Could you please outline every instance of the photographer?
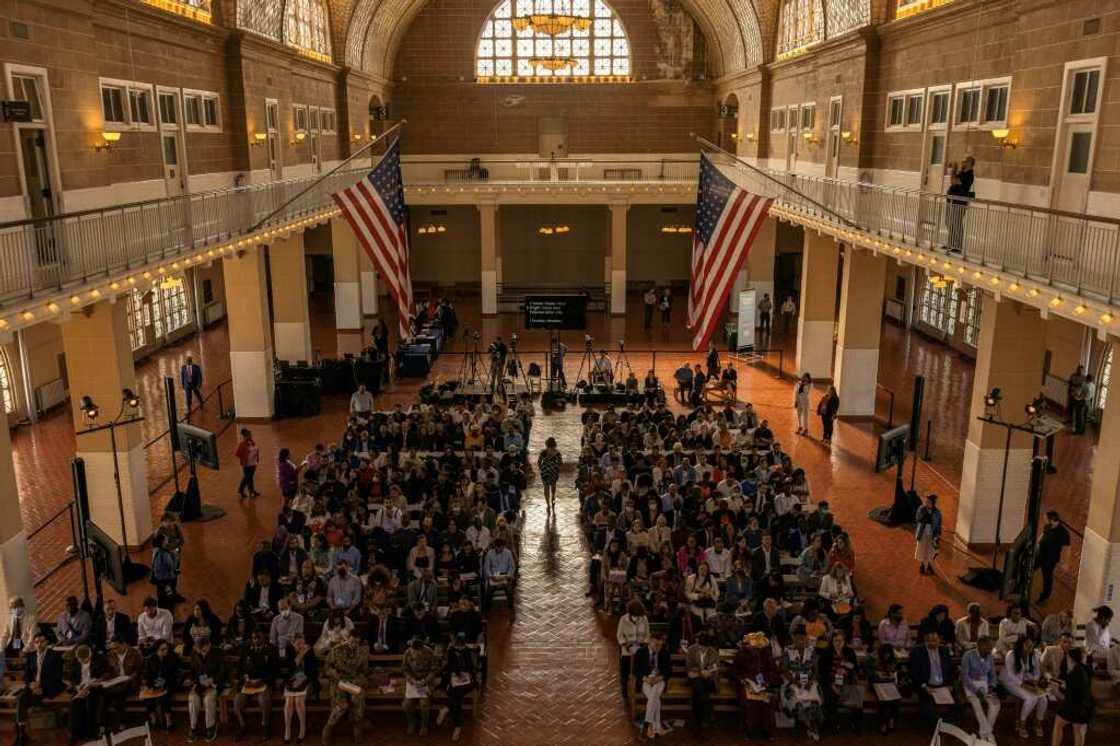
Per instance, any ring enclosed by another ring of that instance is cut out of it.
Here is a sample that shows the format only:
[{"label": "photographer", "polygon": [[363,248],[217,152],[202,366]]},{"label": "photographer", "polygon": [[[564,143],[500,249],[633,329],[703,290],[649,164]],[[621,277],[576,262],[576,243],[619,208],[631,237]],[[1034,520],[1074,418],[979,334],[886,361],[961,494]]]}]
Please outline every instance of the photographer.
[{"label": "photographer", "polygon": [[496,383],[502,379],[506,358],[508,354],[508,347],[499,334],[491,344],[488,349],[491,359],[491,378]]}]

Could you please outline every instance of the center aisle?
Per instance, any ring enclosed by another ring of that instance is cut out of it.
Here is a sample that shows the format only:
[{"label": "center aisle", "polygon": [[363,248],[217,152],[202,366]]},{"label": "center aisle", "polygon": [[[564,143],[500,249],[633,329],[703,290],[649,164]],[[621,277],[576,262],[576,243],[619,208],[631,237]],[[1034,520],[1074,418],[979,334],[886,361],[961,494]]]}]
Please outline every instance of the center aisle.
[{"label": "center aisle", "polygon": [[581,424],[578,407],[571,407],[563,413],[537,413],[530,437],[530,459],[534,470],[537,455],[550,435],[556,439],[566,464],[558,485],[555,516],[548,516],[539,478],[527,489],[522,503],[525,516],[520,555],[520,573],[514,621],[507,628],[508,611],[501,599],[494,603],[490,616],[491,630],[508,629],[506,640],[494,641],[480,729],[480,742],[528,743],[549,744],[620,744],[630,742],[634,735],[626,722],[617,681],[617,659],[613,623],[597,613],[586,594],[590,559],[579,522],[578,501],[574,485],[575,467],[580,451]]}]

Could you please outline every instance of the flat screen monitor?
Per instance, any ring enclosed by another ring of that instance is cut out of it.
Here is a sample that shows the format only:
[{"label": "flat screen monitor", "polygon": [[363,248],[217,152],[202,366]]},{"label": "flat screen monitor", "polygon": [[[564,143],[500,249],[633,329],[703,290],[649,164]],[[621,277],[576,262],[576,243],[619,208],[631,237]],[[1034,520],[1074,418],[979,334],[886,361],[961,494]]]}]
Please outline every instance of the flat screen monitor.
[{"label": "flat screen monitor", "polygon": [[215,470],[219,469],[219,458],[216,437],[213,432],[185,423],[178,423],[178,429],[181,451],[198,464]]}]

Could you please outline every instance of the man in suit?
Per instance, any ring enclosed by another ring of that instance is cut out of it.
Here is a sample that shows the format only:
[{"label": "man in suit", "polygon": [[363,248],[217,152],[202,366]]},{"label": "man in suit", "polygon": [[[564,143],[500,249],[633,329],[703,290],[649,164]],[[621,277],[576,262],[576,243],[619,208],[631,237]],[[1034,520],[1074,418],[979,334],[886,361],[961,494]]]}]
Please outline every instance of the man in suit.
[{"label": "man in suit", "polygon": [[201,367],[193,361],[192,356],[187,356],[186,360],[180,371],[180,382],[185,394],[187,418],[189,419],[189,414],[192,407],[192,397],[197,395],[201,409],[203,405],[203,397],[201,389],[203,381],[203,375]]},{"label": "man in suit", "polygon": [[252,612],[255,618],[269,620],[278,611],[278,603],[283,593],[278,583],[273,582],[272,576],[265,569],[257,574],[256,580],[250,580],[246,585],[244,600]]},{"label": "man in suit", "polygon": [[80,608],[77,596],[68,596],[65,601],[65,609],[58,618],[56,626],[56,635],[60,644],[67,646],[73,646],[88,643],[92,632],[92,619],[88,611]]},{"label": "man in suit", "polygon": [[933,690],[944,689],[951,692],[956,676],[952,656],[947,646],[942,645],[940,636],[935,629],[926,629],[924,633],[923,644],[912,648],[909,655],[909,670],[912,683],[917,690],[922,718],[930,728],[935,726],[941,712],[956,709],[956,703],[949,705],[939,705],[934,701]]},{"label": "man in suit", "polygon": [[3,657],[21,657],[31,648],[37,625],[34,614],[29,613],[23,598],[19,596],[13,596],[9,602],[9,609],[8,620],[0,638],[0,645]]},{"label": "man in suit", "polygon": [[36,632],[31,651],[27,656],[24,672],[25,688],[18,693],[16,704],[16,730],[15,745],[21,746],[28,740],[27,731],[27,716],[30,708],[44,704],[61,694],[65,689],[62,673],[63,667],[61,654],[50,649],[46,636],[41,632]]},{"label": "man in suit", "polygon": [[1042,589],[1037,603],[1041,604],[1047,601],[1052,592],[1054,571],[1056,567],[1060,562],[1063,549],[1070,545],[1071,541],[1069,532],[1062,523],[1057,510],[1049,510],[1046,514],[1046,522],[1043,528],[1041,537],[1038,542],[1037,565],[1042,574],[1043,580]]},{"label": "man in suit", "polygon": [[781,578],[781,563],[780,552],[773,542],[773,538],[770,532],[762,533],[761,544],[751,555],[751,576],[755,586],[755,594],[764,597],[779,596],[782,585]]},{"label": "man in suit", "polygon": [[99,682],[111,677],[108,662],[104,655],[94,651],[87,645],[81,645],[66,654],[63,660],[63,680],[71,693],[70,708],[70,745],[99,737],[102,721],[102,698]]},{"label": "man in suit", "polygon": [[666,646],[664,633],[658,632],[651,636],[647,645],[640,646],[634,655],[633,670],[637,686],[643,693],[646,698],[646,705],[643,729],[644,734],[650,738],[663,732],[661,721],[661,697],[672,674],[672,654]]},{"label": "man in suit", "polygon": [[96,650],[104,652],[114,637],[121,636],[129,644],[136,645],[136,639],[130,617],[119,610],[115,599],[108,599],[104,601],[102,612],[97,615],[94,621],[94,630],[93,641]]},{"label": "man in suit", "polygon": [[776,643],[779,648],[784,647],[790,643],[791,639],[787,623],[779,611],[778,601],[771,597],[767,597],[762,604],[762,610],[754,615],[751,625],[751,631],[764,633],[772,644]]},{"label": "man in suit", "polygon": [[103,688],[104,710],[106,714],[113,710],[113,727],[115,731],[124,721],[126,700],[136,689],[144,664],[143,658],[137,649],[127,644],[123,635],[118,633],[114,638],[110,639],[106,656],[109,666],[108,679],[122,679],[118,683]]}]

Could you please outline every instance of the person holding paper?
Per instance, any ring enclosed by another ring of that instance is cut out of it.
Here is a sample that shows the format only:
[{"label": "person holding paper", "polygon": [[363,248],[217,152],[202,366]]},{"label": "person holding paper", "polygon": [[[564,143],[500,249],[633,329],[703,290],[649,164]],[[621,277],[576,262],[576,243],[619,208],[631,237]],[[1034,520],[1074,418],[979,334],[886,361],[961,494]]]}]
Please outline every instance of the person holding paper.
[{"label": "person holding paper", "polygon": [[781,694],[781,706],[787,716],[801,723],[812,741],[820,741],[820,727],[822,720],[821,698],[817,682],[817,651],[807,634],[803,623],[795,623],[791,630],[793,642],[782,651],[781,668],[783,683]]},{"label": "person holding paper", "polygon": [[923,644],[912,648],[909,655],[909,669],[911,681],[917,689],[921,715],[926,724],[932,729],[936,725],[940,709],[954,706],[950,688],[955,678],[953,659],[948,648],[941,643],[940,635],[933,629],[925,629],[923,636]]},{"label": "person holding paper", "polygon": [[281,598],[278,602],[278,613],[272,620],[270,625],[269,640],[274,649],[282,658],[286,658],[287,649],[292,638],[297,635],[302,635],[304,628],[304,619],[302,615],[292,610],[294,594]]},{"label": "person holding paper", "polygon": [[889,643],[880,643],[869,666],[868,679],[878,700],[877,709],[880,733],[885,735],[894,731],[901,700],[899,689],[899,660],[894,647]]},{"label": "person holding paper", "polygon": [[271,709],[271,687],[278,670],[275,650],[269,645],[264,632],[258,628],[251,632],[249,648],[241,660],[242,680],[234,699],[234,709],[238,724],[236,739],[240,740],[245,737],[247,730],[245,715],[245,706],[253,699],[257,700],[261,713],[261,740],[269,740]]},{"label": "person holding paper", "polygon": [[483,611],[488,613],[493,593],[499,588],[504,588],[511,613],[514,609],[514,595],[512,589],[512,580],[516,571],[516,562],[504,539],[499,537],[493,540],[493,545],[486,553],[481,567],[484,584],[483,599]]},{"label": "person holding paper", "polygon": [[990,741],[1001,706],[1000,700],[995,690],[996,681],[995,666],[992,654],[993,643],[989,637],[983,636],[977,640],[976,646],[965,653],[961,660],[961,679],[965,695],[974,712],[978,725],[980,738]]},{"label": "person holding paper", "polygon": [[89,613],[79,607],[77,596],[68,596],[65,601],[65,609],[58,618],[55,633],[60,645],[65,646],[74,646],[89,643],[92,631],[92,619]]},{"label": "person holding paper", "polygon": [[172,700],[179,686],[181,664],[179,656],[174,652],[170,643],[162,640],[156,647],[155,651],[144,663],[141,697],[145,703],[149,719],[156,728],[162,724],[167,733],[173,729]]},{"label": "person holding paper", "polygon": [[405,680],[405,694],[402,706],[406,717],[408,734],[424,736],[428,734],[429,715],[431,702],[431,688],[439,674],[438,661],[433,650],[425,644],[425,640],[418,636],[412,638],[409,648],[405,651],[402,661],[402,670]]},{"label": "person holding paper", "polygon": [[63,660],[63,679],[71,696],[69,705],[70,745],[99,737],[102,723],[100,682],[111,675],[108,662],[104,656],[92,651],[88,645],[80,645],[66,654]]},{"label": "person holding paper", "polygon": [[769,739],[774,729],[774,698],[772,693],[781,683],[781,675],[774,658],[770,641],[765,634],[757,632],[744,635],[734,658],[732,667],[739,691],[739,702],[742,713],[742,724],[747,738]]},{"label": "person holding paper", "polygon": [[687,676],[692,690],[692,714],[694,727],[700,732],[709,724],[712,716],[711,695],[717,690],[720,666],[719,653],[713,643],[713,638],[710,632],[704,631],[699,634],[696,641],[686,651]]},{"label": "person holding paper", "polygon": [[[137,619],[137,635],[138,643],[141,649],[149,649],[161,640],[171,641],[172,637],[174,621],[172,613],[166,609],[159,607],[157,600],[153,597],[147,597],[144,602],[143,609]],[[115,636],[122,637],[124,630],[117,631]]]},{"label": "person holding paper", "polygon": [[365,709],[365,688],[369,666],[369,655],[367,647],[359,644],[358,640],[350,634],[345,634],[331,648],[326,660],[328,674],[332,680],[331,691],[331,711],[327,722],[322,733],[322,746],[330,746],[334,727],[349,713],[353,727],[355,744],[360,743]]},{"label": "person holding paper", "polygon": [[307,724],[306,703],[308,695],[317,696],[320,689],[318,678],[318,659],[302,634],[292,635],[287,650],[287,657],[290,662],[289,676],[285,684],[284,697],[284,744],[290,743],[293,717],[299,716],[299,728],[298,741],[302,743],[305,737]]},{"label": "person holding paper", "polygon": [[1030,630],[1031,624],[1022,614],[1022,607],[1017,603],[1009,606],[1006,617],[999,622],[998,629],[998,641],[996,647],[999,652],[1005,655],[1013,649],[1018,640],[1026,636]]},{"label": "person holding paper", "polygon": [[627,611],[619,619],[616,631],[616,638],[619,645],[619,680],[624,701],[629,699],[629,683],[633,656],[638,652],[639,648],[648,642],[650,633],[648,620],[644,606],[639,599],[632,599],[627,606]]},{"label": "person holding paper", "polygon": [[1031,714],[1035,715],[1033,734],[1037,737],[1043,736],[1043,726],[1049,699],[1047,691],[1042,685],[1041,660],[1032,637],[1024,635],[1017,639],[1012,650],[1005,656],[1003,668],[1000,675],[1000,681],[1010,694],[1022,702],[1016,732],[1022,738],[1028,738],[1028,724]]},{"label": "person holding paper", "polygon": [[982,637],[990,637],[988,620],[983,617],[981,604],[972,601],[967,608],[967,614],[956,621],[955,626],[955,639],[958,650],[965,652],[976,647],[978,640]]},{"label": "person holding paper", "polygon": [[648,738],[652,738],[665,732],[661,719],[661,698],[672,674],[672,656],[665,644],[665,634],[655,633],[650,637],[648,645],[640,647],[635,655],[633,664],[635,677],[641,686],[643,694],[646,698],[646,704],[643,725],[643,733]]},{"label": "person holding paper", "polygon": [[840,733],[840,723],[837,710],[842,707],[849,711],[852,729],[857,734],[861,732],[863,704],[863,690],[858,681],[859,666],[855,651],[847,645],[845,633],[841,630],[835,628],[831,634],[829,644],[820,654],[818,668],[823,694],[823,711],[827,722],[831,723],[835,733]]},{"label": "person holding paper", "polygon": [[[220,691],[227,681],[228,675],[222,651],[213,645],[209,637],[204,637],[198,641],[191,656],[190,667],[191,688],[188,698],[189,728],[188,742],[194,742],[204,737],[208,741],[216,740],[217,716],[217,702]],[[205,734],[200,722],[204,712]]]},{"label": "person holding paper", "polygon": [[143,659],[139,651],[126,643],[122,632],[117,633],[114,639],[109,642],[107,654],[110,669],[108,679],[103,682],[103,714],[111,709],[114,713],[112,725],[113,730],[118,729],[124,720],[126,701],[135,690],[143,669]]},{"label": "person holding paper", "polygon": [[445,718],[450,714],[453,726],[452,741],[459,741],[464,722],[463,709],[463,702],[468,693],[474,688],[474,677],[476,665],[473,653],[466,645],[467,636],[461,632],[452,636],[450,645],[447,650],[443,674],[446,680],[447,705],[441,708],[437,717],[437,725],[441,725]]}]

